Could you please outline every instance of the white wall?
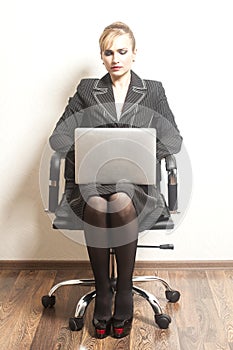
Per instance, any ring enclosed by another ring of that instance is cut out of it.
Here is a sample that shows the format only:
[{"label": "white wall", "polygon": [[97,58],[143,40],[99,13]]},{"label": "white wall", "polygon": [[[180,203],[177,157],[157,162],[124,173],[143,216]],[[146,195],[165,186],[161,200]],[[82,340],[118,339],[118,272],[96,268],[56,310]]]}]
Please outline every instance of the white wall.
[{"label": "white wall", "polygon": [[[0,3],[1,62],[0,69],[1,134],[0,139],[1,153],[0,172],[1,176],[0,213],[1,236],[0,259],[36,259],[87,259],[86,249],[63,234],[51,229],[51,219],[44,213],[39,185],[40,162],[47,140],[69,97],[75,92],[76,86],[82,77],[101,77],[105,72],[99,57],[98,39],[104,26],[116,20],[126,21],[132,28],[137,38],[138,54],[134,69],[141,77],[159,80],[163,82],[169,102],[184,139],[184,146],[191,161],[192,175],[186,161],[181,157],[178,162],[181,169],[188,168],[188,173],[193,177],[192,195],[186,211],[178,217],[177,228],[171,233],[150,232],[143,237],[142,241],[170,242],[175,244],[175,251],[140,251],[137,259],[154,260],[232,260],[233,230],[231,220],[233,208],[232,163],[232,55],[232,34],[231,1],[188,1],[182,0],[168,1],[147,0],[144,4],[119,0],[115,5],[106,0],[80,2],[76,0],[63,1],[43,0],[37,1],[21,0],[11,0]],[[182,187],[182,177],[180,187],[188,193],[191,189]]]}]

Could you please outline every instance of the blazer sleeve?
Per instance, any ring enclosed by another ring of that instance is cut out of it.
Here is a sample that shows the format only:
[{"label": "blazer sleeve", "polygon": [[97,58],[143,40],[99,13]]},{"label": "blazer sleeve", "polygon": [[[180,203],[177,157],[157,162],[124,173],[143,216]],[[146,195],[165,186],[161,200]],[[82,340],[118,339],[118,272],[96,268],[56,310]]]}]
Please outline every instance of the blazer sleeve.
[{"label": "blazer sleeve", "polygon": [[164,117],[160,114],[156,114],[155,121],[155,127],[157,131],[157,151],[156,149],[157,159],[160,160],[166,157],[166,156],[177,153],[180,151],[183,139],[182,138],[178,129],[169,121]]},{"label": "blazer sleeve", "polygon": [[50,146],[56,151],[63,153],[66,153],[74,150],[74,132],[76,128],[80,127],[82,118],[82,112],[76,112],[65,119],[61,122],[59,119],[59,123],[55,128],[52,134],[49,139]]},{"label": "blazer sleeve", "polygon": [[176,124],[174,116],[172,111],[169,105],[166,95],[165,90],[161,82],[155,82],[157,83],[156,106],[156,111],[168,120],[170,124],[176,128],[178,130],[177,124]]},{"label": "blazer sleeve", "polygon": [[157,139],[157,156],[158,160],[160,160],[168,155],[177,153],[180,151],[183,139],[178,128],[173,114],[168,103],[164,88],[161,82],[156,82],[157,86],[156,97],[156,114],[155,121],[156,119]]},{"label": "blazer sleeve", "polygon": [[63,114],[57,123],[54,130],[51,135],[49,139],[50,146],[56,151],[60,152],[65,153],[74,149],[74,132],[75,128],[80,127],[82,122],[83,112],[85,106],[82,98],[82,94],[83,82],[81,81],[77,88],[75,95],[69,99],[68,105],[67,105]]}]

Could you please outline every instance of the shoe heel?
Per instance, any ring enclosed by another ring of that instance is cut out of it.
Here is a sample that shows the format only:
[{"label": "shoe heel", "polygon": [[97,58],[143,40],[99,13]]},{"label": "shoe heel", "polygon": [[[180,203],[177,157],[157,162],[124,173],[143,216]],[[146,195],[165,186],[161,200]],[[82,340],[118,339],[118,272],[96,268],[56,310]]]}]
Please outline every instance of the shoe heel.
[{"label": "shoe heel", "polygon": [[126,336],[130,333],[132,326],[132,318],[126,320],[120,321],[122,320],[113,320],[113,336],[116,338],[122,338]]},{"label": "shoe heel", "polygon": [[95,328],[95,337],[99,339],[103,339],[109,335],[111,330],[111,319],[107,321],[105,320],[101,320],[93,319],[93,324]]},{"label": "shoe heel", "polygon": [[95,329],[95,337],[99,339],[103,339],[108,336],[106,329]]}]

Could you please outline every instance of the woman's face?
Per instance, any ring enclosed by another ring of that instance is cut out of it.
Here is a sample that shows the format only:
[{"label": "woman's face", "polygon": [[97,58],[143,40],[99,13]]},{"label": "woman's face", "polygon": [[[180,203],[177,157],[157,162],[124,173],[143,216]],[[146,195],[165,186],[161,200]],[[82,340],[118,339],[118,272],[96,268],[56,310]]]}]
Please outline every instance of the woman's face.
[{"label": "woman's face", "polygon": [[115,38],[113,42],[110,47],[108,47],[101,53],[101,57],[106,68],[112,77],[118,78],[124,75],[131,70],[132,64],[136,54],[136,49],[133,53],[132,46],[132,42],[128,34],[124,34]]}]

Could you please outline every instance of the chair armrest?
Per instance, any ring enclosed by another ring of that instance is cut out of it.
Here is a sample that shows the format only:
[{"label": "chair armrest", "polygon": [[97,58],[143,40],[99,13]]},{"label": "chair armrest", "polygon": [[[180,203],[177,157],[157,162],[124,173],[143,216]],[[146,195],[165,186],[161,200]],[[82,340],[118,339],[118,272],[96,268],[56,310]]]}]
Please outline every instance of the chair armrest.
[{"label": "chair armrest", "polygon": [[50,167],[49,188],[49,211],[53,213],[54,213],[58,205],[59,193],[60,173],[60,171],[61,159],[66,158],[64,154],[58,152],[54,152],[52,155],[50,162]]},{"label": "chair armrest", "polygon": [[[58,205],[59,195],[60,176],[60,172],[61,160],[65,158],[65,154],[57,152],[53,152],[50,162],[50,167],[49,190],[49,211],[54,213]],[[177,201],[177,168],[176,159],[174,155],[170,155],[165,158],[166,167],[168,179],[168,207],[171,212],[176,212],[178,208]]]},{"label": "chair armrest", "polygon": [[178,207],[177,194],[177,168],[176,159],[174,155],[170,155],[165,158],[166,170],[167,170],[168,182],[168,205],[170,212],[177,212]]},{"label": "chair armrest", "polygon": [[168,171],[172,170],[177,169],[177,165],[175,156],[174,155],[170,155],[166,157],[165,158],[166,170]]}]

